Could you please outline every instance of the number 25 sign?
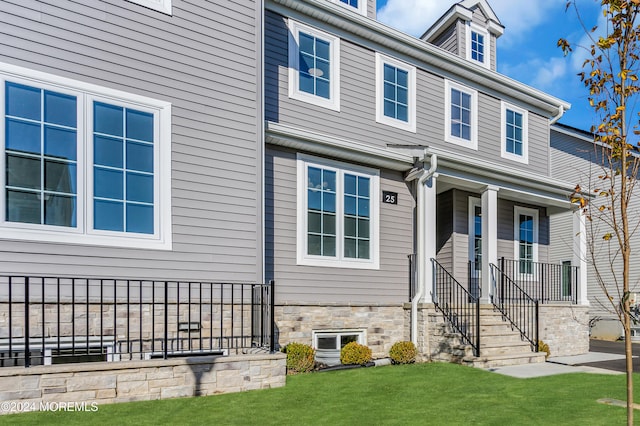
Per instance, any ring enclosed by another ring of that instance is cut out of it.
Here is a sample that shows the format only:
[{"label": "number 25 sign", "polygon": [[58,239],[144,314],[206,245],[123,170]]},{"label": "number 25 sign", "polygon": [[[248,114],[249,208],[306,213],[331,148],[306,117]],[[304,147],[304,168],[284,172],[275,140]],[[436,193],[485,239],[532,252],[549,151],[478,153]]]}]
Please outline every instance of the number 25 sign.
[{"label": "number 25 sign", "polygon": [[397,204],[398,200],[398,193],[394,192],[387,191],[383,191],[383,195],[382,199],[383,203],[392,204]]}]

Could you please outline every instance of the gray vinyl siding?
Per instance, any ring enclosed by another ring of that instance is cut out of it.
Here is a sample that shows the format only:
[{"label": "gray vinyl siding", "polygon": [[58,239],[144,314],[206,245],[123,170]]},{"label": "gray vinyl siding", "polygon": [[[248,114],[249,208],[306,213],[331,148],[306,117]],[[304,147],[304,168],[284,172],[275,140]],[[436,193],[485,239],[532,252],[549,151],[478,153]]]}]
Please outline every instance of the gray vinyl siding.
[{"label": "gray vinyl siding", "polygon": [[490,69],[494,71],[498,70],[497,69],[497,38],[494,34],[490,34]]},{"label": "gray vinyl siding", "polygon": [[458,55],[459,53],[458,44],[459,40],[458,33],[458,27],[457,22],[448,28],[431,43],[454,54]]},{"label": "gray vinyl siding", "polygon": [[[563,180],[569,183],[579,185],[586,189],[595,187],[599,183],[598,176],[602,174],[601,164],[598,159],[598,148],[592,143],[551,129],[551,171],[554,178]],[[602,239],[605,227],[599,219],[594,218],[593,225],[602,229],[591,238],[591,234],[587,228],[587,236],[588,252],[594,250],[600,272],[603,276],[610,292],[617,298],[618,291],[611,273],[608,250],[605,243]],[[587,275],[588,279],[587,292],[590,303],[590,317],[613,316],[611,305],[597,280],[591,254],[587,254],[587,260],[588,270]],[[634,227],[638,225],[640,216],[640,196],[637,190],[632,197],[629,209],[631,221],[629,226]],[[631,292],[640,293],[640,262],[631,261],[630,274]],[[572,220],[570,214],[552,216],[552,232],[561,232],[563,226],[570,226]],[[640,234],[636,232],[631,236],[632,259],[637,258],[640,247]],[[567,256],[566,237],[562,239],[558,238],[560,246],[557,250]],[[614,265],[615,271],[621,271],[621,263]],[[616,274],[621,282],[621,273]]]},{"label": "gray vinyl siding", "polygon": [[368,270],[328,267],[314,267],[297,265],[296,203],[297,183],[296,152],[268,147],[266,154],[266,252],[267,278],[275,278],[277,287],[276,303],[296,302],[331,303],[401,303],[409,300],[408,254],[413,253],[413,230],[415,202],[410,183],[405,183],[401,173],[384,170],[380,170],[380,190],[398,192],[398,205],[380,203],[380,270]]},{"label": "gray vinyl siding", "polygon": [[261,227],[261,120],[259,67],[260,1],[229,2],[224,0],[200,1],[174,0],[172,17],[126,1],[113,0],[59,1],[38,1],[8,0],[0,2],[0,61],[172,103],[171,165],[172,227],[173,249],[168,251],[0,240],[0,273],[17,273],[157,279],[179,279],[253,282],[262,280]]},{"label": "gray vinyl siding", "polygon": [[[477,151],[444,142],[444,101],[444,77],[417,68],[417,132],[413,133],[376,122],[375,51],[354,43],[342,33],[336,33],[340,38],[340,72],[341,76],[340,99],[340,111],[335,111],[297,100],[288,97],[288,31],[285,17],[272,12],[266,12],[266,27],[266,119],[296,128],[385,148],[389,143],[411,145],[426,145],[443,148],[482,160],[519,168],[537,174],[548,174],[548,131],[547,120],[533,113],[529,113],[529,139],[530,159],[529,164],[525,165],[501,157],[501,112],[500,99],[478,92],[478,129],[479,139]],[[332,28],[321,28],[327,32],[333,33]],[[402,61],[407,58],[396,57]]]},{"label": "gray vinyl siding", "polygon": [[449,271],[453,269],[454,239],[453,227],[454,217],[454,203],[453,190],[450,190],[437,196],[436,205],[436,219],[437,241],[436,246],[437,260],[443,267]]},{"label": "gray vinyl siding", "polygon": [[368,17],[373,19],[377,19],[376,0],[366,0],[367,2],[367,15]]}]

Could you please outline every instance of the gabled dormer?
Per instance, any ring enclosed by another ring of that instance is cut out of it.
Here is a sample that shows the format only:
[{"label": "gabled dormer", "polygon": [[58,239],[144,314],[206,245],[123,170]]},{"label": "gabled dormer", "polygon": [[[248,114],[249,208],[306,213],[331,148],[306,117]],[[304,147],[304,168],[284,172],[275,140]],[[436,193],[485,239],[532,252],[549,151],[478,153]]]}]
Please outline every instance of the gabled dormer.
[{"label": "gabled dormer", "polygon": [[376,15],[375,10],[375,1],[367,0],[328,0],[331,2],[341,5],[358,13],[364,16],[367,16],[375,19]]},{"label": "gabled dormer", "polygon": [[453,6],[430,28],[422,35],[421,39],[447,50],[466,59],[496,71],[496,40],[504,33],[504,28],[486,0],[463,0]]}]

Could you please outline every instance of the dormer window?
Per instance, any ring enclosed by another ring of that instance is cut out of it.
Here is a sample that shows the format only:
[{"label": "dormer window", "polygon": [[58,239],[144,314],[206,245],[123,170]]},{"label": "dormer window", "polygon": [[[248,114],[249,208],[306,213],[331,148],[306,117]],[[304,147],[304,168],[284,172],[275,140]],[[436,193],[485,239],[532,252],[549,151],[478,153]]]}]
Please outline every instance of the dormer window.
[{"label": "dormer window", "polygon": [[467,59],[478,63],[486,67],[490,67],[490,35],[486,30],[474,24],[470,23],[467,29]]},{"label": "dormer window", "polygon": [[329,1],[343,5],[348,8],[353,9],[359,13],[366,16],[367,12],[366,7],[367,0],[331,0]]}]

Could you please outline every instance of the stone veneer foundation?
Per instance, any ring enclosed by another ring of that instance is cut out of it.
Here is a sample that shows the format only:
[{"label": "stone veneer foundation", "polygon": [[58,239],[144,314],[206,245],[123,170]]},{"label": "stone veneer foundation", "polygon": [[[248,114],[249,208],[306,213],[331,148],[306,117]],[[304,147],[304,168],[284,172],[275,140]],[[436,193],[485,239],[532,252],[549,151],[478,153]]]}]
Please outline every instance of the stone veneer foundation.
[{"label": "stone veneer foundation", "polygon": [[2,407],[0,414],[6,414],[41,409],[51,403],[71,403],[90,407],[92,403],[103,404],[110,403],[208,395],[278,387],[284,386],[286,381],[286,358],[284,354],[270,354],[266,353],[223,357],[198,357],[157,360],[86,363],[29,367],[6,367],[0,369],[0,399]]}]

